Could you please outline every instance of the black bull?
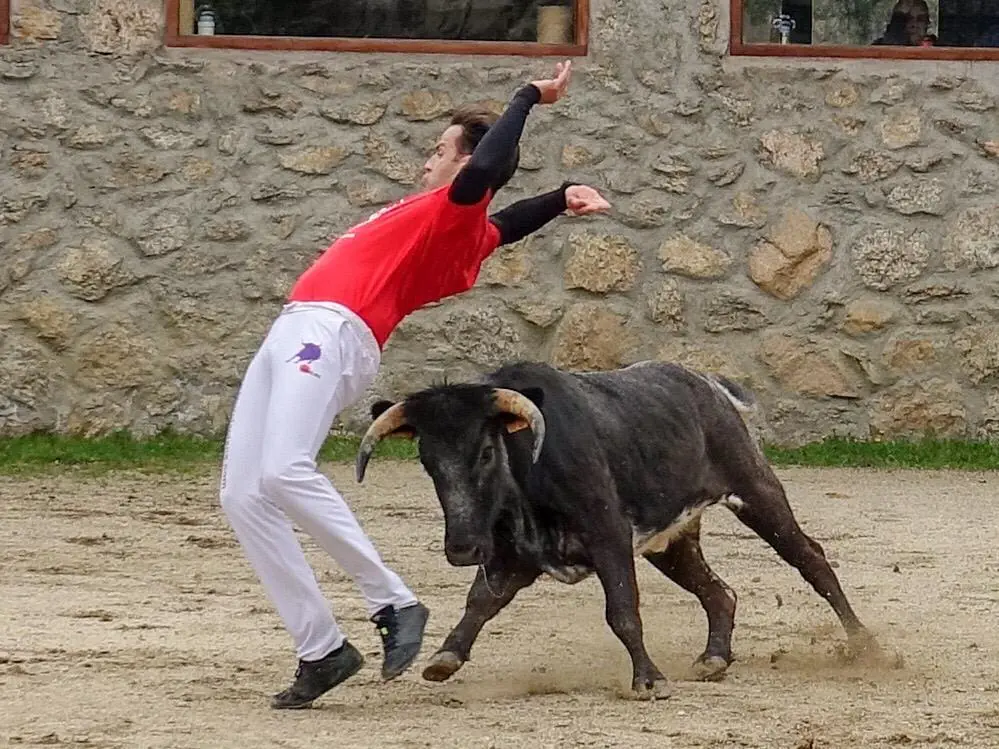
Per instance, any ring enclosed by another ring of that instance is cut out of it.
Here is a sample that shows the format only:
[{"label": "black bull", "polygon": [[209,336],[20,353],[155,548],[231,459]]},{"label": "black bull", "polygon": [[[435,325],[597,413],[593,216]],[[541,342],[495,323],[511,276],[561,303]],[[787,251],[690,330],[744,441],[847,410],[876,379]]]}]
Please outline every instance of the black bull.
[{"label": "black bull", "polygon": [[507,365],[485,376],[480,382],[436,386],[414,393],[396,405],[381,400],[371,408],[373,420],[357,456],[357,480],[361,482],[376,442],[388,436],[418,437],[420,461],[432,480],[445,516],[445,551],[450,564],[480,566],[467,597],[466,612],[425,667],[424,678],[441,682],[461,668],[483,626],[543,573],[570,585],[595,572],[604,590],[607,623],[629,652],[633,667],[633,689],[642,698],[667,696],[670,685],[645,650],[634,561],[639,554],[675,583],[698,598],[708,618],[707,647],[694,663],[699,678],[720,678],[729,666],[737,595],[707,565],[700,546],[700,514],[712,504],[723,504],[788,562],[831,606],[847,633],[852,652],[877,649],[876,642],[854,612],[820,546],[799,528],[780,482],[746,427],[742,413],[754,407],[751,394],[725,378],[704,375],[673,364],[646,362],[606,373],[570,373],[532,362]]}]

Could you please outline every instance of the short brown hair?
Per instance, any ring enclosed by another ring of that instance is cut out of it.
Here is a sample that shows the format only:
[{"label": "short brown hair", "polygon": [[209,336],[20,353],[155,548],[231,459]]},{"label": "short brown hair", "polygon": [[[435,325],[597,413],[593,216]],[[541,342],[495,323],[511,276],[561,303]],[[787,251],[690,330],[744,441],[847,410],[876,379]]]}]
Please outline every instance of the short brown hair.
[{"label": "short brown hair", "polygon": [[487,131],[497,121],[498,116],[490,110],[482,106],[471,105],[458,108],[453,114],[450,124],[462,127],[462,135],[459,140],[459,147],[462,153],[467,154],[472,153]]},{"label": "short brown hair", "polygon": [[[457,143],[462,154],[472,154],[489,129],[500,118],[494,112],[481,105],[467,105],[456,110],[453,114],[450,124],[460,126],[463,131]],[[512,177],[519,165],[519,146],[517,146],[511,161],[498,177],[492,187],[495,192],[503,187]]]}]

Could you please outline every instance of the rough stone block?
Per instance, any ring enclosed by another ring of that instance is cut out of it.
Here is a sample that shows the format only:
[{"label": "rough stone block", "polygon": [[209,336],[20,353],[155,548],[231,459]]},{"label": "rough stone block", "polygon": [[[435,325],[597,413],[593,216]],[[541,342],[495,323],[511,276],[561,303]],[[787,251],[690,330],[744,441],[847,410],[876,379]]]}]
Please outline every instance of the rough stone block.
[{"label": "rough stone block", "polygon": [[877,127],[883,144],[890,149],[896,150],[913,146],[920,142],[922,134],[922,121],[920,111],[910,106],[901,106],[891,111]]},{"label": "rough stone block", "polygon": [[977,325],[960,330],[954,340],[954,347],[961,355],[962,359],[961,363],[965,373],[973,383],[977,384],[995,379],[999,376],[999,332],[994,325]]},{"label": "rough stone block", "polygon": [[724,277],[728,272],[733,259],[724,252],[694,240],[682,234],[666,240],[660,247],[658,254],[664,270],[671,273],[696,279],[716,279]]},{"label": "rough stone block", "polygon": [[760,138],[761,159],[764,164],[792,176],[809,180],[816,180],[821,174],[820,162],[826,157],[821,141],[791,130],[770,130]]},{"label": "rough stone block", "polygon": [[851,302],[846,306],[843,327],[843,331],[849,335],[856,336],[880,330],[886,327],[895,317],[897,313],[896,304],[884,300],[872,299],[859,299]]},{"label": "rough stone block", "polygon": [[623,316],[597,303],[579,303],[569,308],[555,332],[554,346],[551,361],[554,366],[583,371],[606,370],[620,366],[623,362],[631,337],[626,327],[626,320]]},{"label": "rough stone block", "polygon": [[99,238],[90,237],[83,240],[81,244],[66,250],[57,266],[57,271],[62,284],[70,294],[85,301],[96,302],[108,295],[113,289],[131,285],[138,280],[137,275],[126,265],[124,257],[114,249],[110,241]]},{"label": "rough stone block", "polygon": [[710,333],[721,333],[731,331],[739,331],[746,332],[759,330],[768,326],[770,322],[765,312],[741,295],[728,291],[722,291],[709,296],[704,306],[704,330]]},{"label": "rough stone block", "polygon": [[952,221],[946,233],[947,237],[945,241],[944,264],[948,270],[970,269],[975,270],[999,268],[999,205],[968,208],[959,213]]},{"label": "rough stone block", "polygon": [[749,263],[750,276],[758,286],[779,299],[790,300],[814,284],[816,278],[832,258],[833,240],[830,230],[799,209],[791,209],[784,214],[780,223],[771,229],[768,239],[758,244],[751,253]]},{"label": "rough stone block", "polygon": [[117,55],[132,55],[154,50],[162,44],[163,6],[155,0],[95,0],[91,5],[90,12],[79,17],[79,27],[90,51],[102,54]]},{"label": "rough stone block", "polygon": [[532,266],[529,250],[532,240],[530,236],[518,242],[498,248],[484,263],[480,271],[479,282],[483,284],[512,287],[522,286],[529,278],[531,274]]},{"label": "rough stone block", "polygon": [[35,6],[28,5],[17,11],[15,5],[15,13],[12,18],[12,27],[13,35],[27,40],[54,40],[59,38],[61,32],[63,15],[58,12]]},{"label": "rough stone block", "polygon": [[279,162],[282,167],[291,171],[309,175],[323,175],[332,173],[336,167],[340,165],[349,154],[347,149],[337,146],[319,146],[317,147],[308,147],[281,153],[279,157]]},{"label": "rough stone block", "polygon": [[761,358],[782,386],[802,395],[818,397],[859,398],[861,393],[857,377],[847,367],[839,354],[833,350],[816,345],[807,340],[783,333],[773,333],[764,336],[760,350]]},{"label": "rough stone block", "polygon": [[617,235],[596,234],[588,232],[570,234],[568,242],[572,252],[565,269],[566,288],[579,288],[600,293],[612,291],[627,291],[633,286],[641,269],[640,255],[625,237]]},{"label": "rough stone block", "polygon": [[885,439],[933,436],[940,438],[966,438],[968,429],[967,413],[963,390],[958,383],[937,378],[922,382],[902,382],[879,394],[874,400],[870,423],[871,436]]},{"label": "rough stone block", "polygon": [[684,311],[685,301],[683,293],[675,279],[666,278],[649,290],[647,294],[647,302],[650,318],[668,330],[677,331],[684,327]]},{"label": "rough stone block", "polygon": [[923,273],[930,259],[929,238],[926,232],[920,230],[908,231],[898,228],[881,227],[864,234],[852,247],[852,256],[855,268],[866,286],[875,290],[885,291],[899,284],[914,280]]},{"label": "rough stone block", "polygon": [[447,92],[427,89],[420,89],[403,95],[400,105],[400,110],[404,117],[411,121],[430,121],[449,113],[453,107],[452,99]]}]

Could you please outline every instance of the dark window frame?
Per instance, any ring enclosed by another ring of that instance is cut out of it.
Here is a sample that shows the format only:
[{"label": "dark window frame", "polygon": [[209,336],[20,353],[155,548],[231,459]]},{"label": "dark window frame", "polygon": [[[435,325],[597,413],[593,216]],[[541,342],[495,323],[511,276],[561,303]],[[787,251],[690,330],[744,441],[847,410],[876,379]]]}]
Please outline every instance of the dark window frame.
[{"label": "dark window frame", "polygon": [[575,0],[574,42],[566,44],[546,44],[534,42],[517,42],[461,40],[391,39],[329,37],[302,37],[229,35],[207,36],[180,33],[180,0],[165,0],[166,23],[165,46],[172,47],[282,51],[317,51],[340,52],[475,55],[486,55],[584,57],[588,52],[590,11],[590,0]]},{"label": "dark window frame", "polygon": [[838,58],[857,59],[900,59],[923,60],[978,61],[999,61],[999,48],[951,47],[942,46],[924,47],[897,47],[873,45],[856,46],[846,45],[821,45],[762,43],[746,43],[742,42],[744,0],[730,0],[730,29],[729,52],[732,57]]}]

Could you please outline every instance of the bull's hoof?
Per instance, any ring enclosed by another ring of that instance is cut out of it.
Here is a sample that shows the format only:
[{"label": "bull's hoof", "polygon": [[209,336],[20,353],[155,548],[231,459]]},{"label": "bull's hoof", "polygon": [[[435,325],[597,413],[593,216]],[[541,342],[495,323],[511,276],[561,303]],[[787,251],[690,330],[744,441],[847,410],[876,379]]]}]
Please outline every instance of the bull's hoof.
[{"label": "bull's hoof", "polygon": [[667,700],[672,694],[673,690],[669,681],[664,677],[660,677],[651,682],[645,679],[637,680],[633,683],[633,691],[636,699],[642,701],[646,701]]},{"label": "bull's hoof", "polygon": [[841,653],[841,657],[847,662],[879,660],[884,654],[881,646],[871,633],[864,631],[859,633],[851,635]]},{"label": "bull's hoof", "polygon": [[851,636],[845,646],[839,649],[839,658],[846,663],[893,669],[901,669],[905,667],[905,660],[902,652],[891,646],[883,646],[868,632]]},{"label": "bull's hoof", "polygon": [[449,678],[461,668],[464,662],[456,653],[445,651],[439,651],[430,658],[428,663],[422,673],[422,678],[429,681],[440,682],[446,681]]},{"label": "bull's hoof", "polygon": [[695,679],[701,681],[718,681],[725,677],[729,664],[722,656],[701,656],[694,663],[692,668]]}]

